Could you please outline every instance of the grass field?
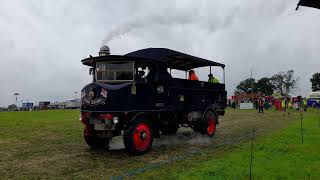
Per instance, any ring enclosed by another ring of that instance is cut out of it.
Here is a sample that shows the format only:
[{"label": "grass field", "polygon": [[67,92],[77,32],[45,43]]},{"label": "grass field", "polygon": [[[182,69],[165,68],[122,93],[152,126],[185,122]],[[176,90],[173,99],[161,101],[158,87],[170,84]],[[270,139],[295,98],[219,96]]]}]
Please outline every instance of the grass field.
[{"label": "grass field", "polygon": [[[262,137],[258,137],[254,142],[254,150],[252,174],[252,179],[320,179],[320,125],[318,120],[314,113],[308,113],[303,115],[303,125],[304,139],[302,144],[301,131],[301,124],[298,117],[288,127],[269,135]],[[249,179],[249,166],[251,147],[251,142],[234,145],[233,148],[222,148],[226,151],[216,151],[218,152],[207,151],[203,152],[202,155],[177,162],[168,166],[164,166],[154,171],[147,172],[135,178],[140,179],[159,179],[153,177],[161,177],[161,179]]]},{"label": "grass field", "polygon": [[[228,110],[226,116],[221,118],[217,133],[212,140],[184,129],[174,136],[164,136],[159,140],[155,140],[152,152],[143,156],[130,156],[124,151],[120,137],[111,143],[111,151],[90,149],[83,140],[83,127],[79,120],[79,110],[62,110],[58,111],[12,112],[0,113],[0,171],[2,179],[39,179],[43,178],[58,179],[107,179],[125,174],[126,172],[145,167],[146,165],[163,162],[176,156],[184,157],[179,160],[168,163],[142,173],[138,173],[129,178],[146,179],[191,179],[234,178],[248,178],[248,172],[250,137],[238,141],[232,144],[209,150],[208,146],[218,144],[229,138],[236,137],[242,134],[250,132],[253,127],[259,130],[264,130],[264,134],[259,134],[255,142],[255,148],[253,174],[256,179],[302,179],[307,178],[319,179],[320,155],[319,138],[320,128],[316,128],[316,123],[311,112],[305,115],[305,142],[301,145],[299,133],[299,117],[297,113],[293,113],[288,117],[283,117],[280,112],[270,111],[261,116],[253,111]],[[200,153],[187,156],[196,147]]]}]

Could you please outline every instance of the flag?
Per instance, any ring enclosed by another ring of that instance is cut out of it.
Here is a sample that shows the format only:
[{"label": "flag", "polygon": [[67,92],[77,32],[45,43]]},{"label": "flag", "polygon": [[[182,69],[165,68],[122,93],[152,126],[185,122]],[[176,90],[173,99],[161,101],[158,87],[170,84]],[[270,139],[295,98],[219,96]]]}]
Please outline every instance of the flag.
[{"label": "flag", "polygon": [[100,92],[101,96],[103,96],[105,98],[107,98],[107,89],[106,91],[103,87],[101,90],[101,94]]},{"label": "flag", "polygon": [[305,6],[309,7],[316,8],[320,9],[320,0],[300,0],[297,6],[296,10],[298,10],[299,6]]}]

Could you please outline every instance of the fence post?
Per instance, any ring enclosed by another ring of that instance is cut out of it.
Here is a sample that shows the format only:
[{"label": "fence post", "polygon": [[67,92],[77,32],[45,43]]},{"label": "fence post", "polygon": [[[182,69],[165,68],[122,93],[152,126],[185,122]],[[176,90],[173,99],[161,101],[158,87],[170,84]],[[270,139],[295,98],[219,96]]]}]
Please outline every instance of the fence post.
[{"label": "fence post", "polygon": [[255,130],[253,127],[252,131],[252,135],[251,142],[252,140],[251,145],[251,150],[250,165],[250,170],[249,175],[250,175],[249,179],[251,180],[252,178],[252,169],[253,155],[253,147],[254,143],[253,145],[254,140]]},{"label": "fence post", "polygon": [[303,129],[303,121],[302,123],[303,119],[303,115],[301,111],[300,113],[301,121],[301,138],[302,144],[304,142],[304,138]]},{"label": "fence post", "polygon": [[319,127],[320,129],[320,114],[319,116],[320,112],[320,106],[318,109],[318,121],[319,125],[318,123]]}]

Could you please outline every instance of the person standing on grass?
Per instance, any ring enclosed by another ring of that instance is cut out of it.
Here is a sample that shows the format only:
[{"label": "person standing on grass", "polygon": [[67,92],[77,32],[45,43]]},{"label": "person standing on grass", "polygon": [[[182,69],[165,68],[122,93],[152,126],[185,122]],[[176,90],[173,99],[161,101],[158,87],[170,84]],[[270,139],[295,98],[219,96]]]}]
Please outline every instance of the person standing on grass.
[{"label": "person standing on grass", "polygon": [[284,117],[288,108],[288,100],[285,98],[284,98],[281,103],[282,111],[283,111],[283,115]]},{"label": "person standing on grass", "polygon": [[302,101],[303,106],[303,110],[306,111],[307,111],[307,100],[304,98]]},{"label": "person standing on grass", "polygon": [[236,101],[234,100],[233,99],[231,105],[234,110],[236,109]]},{"label": "person standing on grass", "polygon": [[263,115],[264,104],[265,106],[265,100],[262,95],[261,95],[259,99],[258,99],[259,113],[262,113]]},{"label": "person standing on grass", "polygon": [[256,109],[257,111],[259,106],[258,99],[255,99],[254,101]]}]

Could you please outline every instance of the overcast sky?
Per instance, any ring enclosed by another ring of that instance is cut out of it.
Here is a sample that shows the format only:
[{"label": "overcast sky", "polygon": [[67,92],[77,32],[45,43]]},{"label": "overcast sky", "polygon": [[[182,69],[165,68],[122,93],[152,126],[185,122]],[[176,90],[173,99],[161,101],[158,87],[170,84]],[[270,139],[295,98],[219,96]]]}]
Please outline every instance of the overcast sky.
[{"label": "overcast sky", "polygon": [[[75,91],[79,92],[83,86],[91,81],[88,74],[88,67],[83,66],[80,60],[90,55],[97,55],[99,48],[105,42],[111,49],[111,54],[123,54],[143,48],[154,47],[165,47],[226,64],[226,80],[227,92],[231,95],[239,81],[249,77],[251,68],[256,79],[266,76],[271,76],[277,72],[293,69],[299,79],[298,88],[294,94],[305,96],[310,90],[311,85],[309,80],[312,74],[320,70],[320,10],[302,7],[296,13],[295,9],[298,0],[202,0],[198,1],[178,0],[157,1],[145,0],[110,1],[86,0],[69,1],[57,0],[26,1],[10,0],[2,0],[0,8],[0,106],[7,106],[15,102],[13,95],[16,91],[21,94],[18,101],[28,100],[36,103],[41,100],[60,101],[75,97]],[[208,71],[197,71],[201,78],[206,78]]]}]

